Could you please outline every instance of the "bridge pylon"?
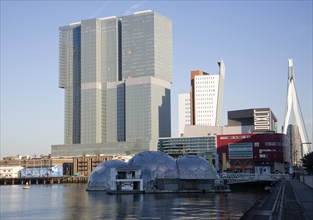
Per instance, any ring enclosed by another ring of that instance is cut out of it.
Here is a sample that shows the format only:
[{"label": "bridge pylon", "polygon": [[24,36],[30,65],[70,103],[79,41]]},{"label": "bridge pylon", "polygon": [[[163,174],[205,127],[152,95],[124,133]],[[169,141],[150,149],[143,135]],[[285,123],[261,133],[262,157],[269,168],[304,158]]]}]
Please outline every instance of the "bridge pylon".
[{"label": "bridge pylon", "polygon": [[287,92],[286,105],[284,122],[283,131],[284,134],[287,134],[287,130],[290,119],[291,112],[293,111],[293,112],[295,119],[296,124],[298,127],[300,135],[301,141],[301,146],[303,155],[302,156],[312,151],[311,144],[309,141],[301,109],[300,104],[297,93],[296,88],[294,77],[294,72],[293,61],[292,59],[288,59],[288,79]]}]

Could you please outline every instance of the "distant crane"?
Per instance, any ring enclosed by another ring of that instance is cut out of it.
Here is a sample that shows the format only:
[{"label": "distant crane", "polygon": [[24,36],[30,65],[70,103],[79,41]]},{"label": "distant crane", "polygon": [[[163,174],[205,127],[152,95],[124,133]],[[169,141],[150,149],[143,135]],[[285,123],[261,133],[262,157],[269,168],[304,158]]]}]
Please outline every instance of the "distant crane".
[{"label": "distant crane", "polygon": [[293,61],[292,59],[288,59],[288,81],[287,94],[286,107],[284,124],[283,129],[283,133],[287,135],[287,130],[290,118],[291,112],[292,109],[294,114],[296,125],[298,126],[301,139],[301,145],[303,153],[303,155],[302,156],[312,151],[308,137],[303,117],[298,97],[295,84],[294,78]]}]

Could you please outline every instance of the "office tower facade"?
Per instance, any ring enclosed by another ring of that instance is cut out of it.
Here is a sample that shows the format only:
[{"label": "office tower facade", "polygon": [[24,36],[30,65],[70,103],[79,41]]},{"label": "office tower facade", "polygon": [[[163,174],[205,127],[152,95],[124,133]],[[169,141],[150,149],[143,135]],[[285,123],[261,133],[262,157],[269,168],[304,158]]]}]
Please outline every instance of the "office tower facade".
[{"label": "office tower facade", "polygon": [[288,125],[287,134],[290,140],[290,152],[291,162],[294,169],[294,170],[298,168],[297,167],[301,165],[301,160],[303,155],[303,151],[301,143],[301,138],[298,126],[296,125],[290,125],[292,124]]},{"label": "office tower facade", "polygon": [[96,19],[89,19],[60,28],[60,80],[59,87],[65,89],[65,145],[52,145],[52,154],[57,155],[75,155],[87,152],[91,154],[95,152],[110,153],[120,153],[126,151],[134,152],[143,150],[156,149],[158,138],[171,136],[170,93],[170,87],[172,79],[172,24],[170,20],[155,12],[148,10],[121,17],[111,17]]},{"label": "office tower facade", "polygon": [[190,93],[191,105],[191,124],[194,125],[219,126],[221,126],[222,116],[222,104],[224,87],[225,69],[223,59],[218,63],[219,67],[219,74],[209,74],[199,70],[191,71],[191,89]]},{"label": "office tower facade", "polygon": [[178,111],[179,127],[179,136],[183,136],[185,125],[189,125],[191,124],[191,120],[190,103],[190,93],[180,93],[178,96],[178,105],[179,113]]}]

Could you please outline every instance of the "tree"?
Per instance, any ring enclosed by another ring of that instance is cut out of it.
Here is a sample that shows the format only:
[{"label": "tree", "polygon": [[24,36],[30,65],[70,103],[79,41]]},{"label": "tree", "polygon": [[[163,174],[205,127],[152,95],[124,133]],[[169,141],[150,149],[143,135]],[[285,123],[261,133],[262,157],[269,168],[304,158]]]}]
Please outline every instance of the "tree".
[{"label": "tree", "polygon": [[311,152],[307,154],[302,158],[304,159],[301,159],[303,164],[303,166],[309,174],[313,174],[313,152]]}]

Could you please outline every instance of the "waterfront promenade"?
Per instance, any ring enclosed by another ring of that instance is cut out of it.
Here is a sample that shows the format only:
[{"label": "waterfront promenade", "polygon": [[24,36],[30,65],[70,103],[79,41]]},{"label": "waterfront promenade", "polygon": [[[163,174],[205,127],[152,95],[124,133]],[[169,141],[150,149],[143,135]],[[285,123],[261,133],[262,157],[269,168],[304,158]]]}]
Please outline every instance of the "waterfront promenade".
[{"label": "waterfront promenade", "polygon": [[296,179],[287,180],[281,181],[274,187],[270,193],[263,196],[241,217],[241,220],[268,220],[272,219],[285,220],[291,220],[298,219],[309,220],[313,219],[313,189]]},{"label": "waterfront promenade", "polygon": [[[291,179],[290,182],[291,185],[295,194],[297,202],[299,202],[299,204],[301,207],[303,211],[304,219],[308,220],[312,220],[313,218],[313,189],[296,179]],[[287,218],[284,219],[292,219],[286,216],[285,217]],[[286,209],[290,208],[288,207],[284,208]],[[295,219],[297,218],[292,218]]]}]

